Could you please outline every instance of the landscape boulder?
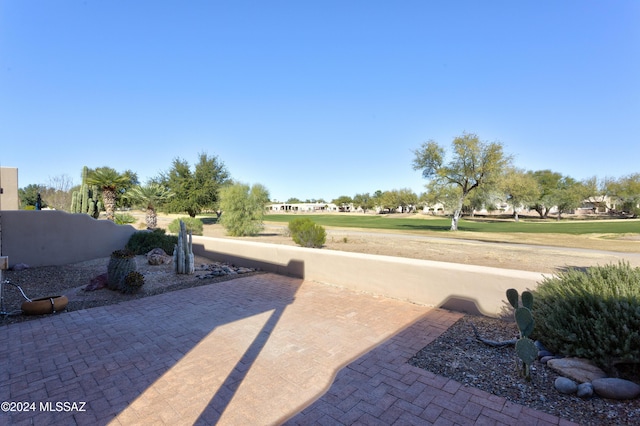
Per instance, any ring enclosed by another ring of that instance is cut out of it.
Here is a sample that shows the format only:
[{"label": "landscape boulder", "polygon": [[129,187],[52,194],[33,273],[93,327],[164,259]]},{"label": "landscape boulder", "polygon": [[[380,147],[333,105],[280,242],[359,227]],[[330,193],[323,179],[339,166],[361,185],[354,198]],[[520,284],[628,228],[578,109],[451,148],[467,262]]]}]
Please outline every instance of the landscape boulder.
[{"label": "landscape boulder", "polygon": [[589,360],[578,358],[557,358],[548,360],[547,365],[562,376],[567,377],[579,383],[591,382],[595,379],[599,379],[607,377],[606,373]]},{"label": "landscape boulder", "polygon": [[163,249],[159,248],[154,248],[146,254],[147,261],[151,265],[155,265],[170,264],[174,258],[168,255]]},{"label": "landscape boulder", "polygon": [[592,381],[594,392],[601,397],[617,400],[623,400],[634,399],[640,396],[640,385],[630,381],[617,378],[600,378]]},{"label": "landscape boulder", "polygon": [[572,380],[565,377],[557,377],[554,383],[554,387],[560,392],[564,394],[573,394],[577,392],[578,388],[577,383]]}]

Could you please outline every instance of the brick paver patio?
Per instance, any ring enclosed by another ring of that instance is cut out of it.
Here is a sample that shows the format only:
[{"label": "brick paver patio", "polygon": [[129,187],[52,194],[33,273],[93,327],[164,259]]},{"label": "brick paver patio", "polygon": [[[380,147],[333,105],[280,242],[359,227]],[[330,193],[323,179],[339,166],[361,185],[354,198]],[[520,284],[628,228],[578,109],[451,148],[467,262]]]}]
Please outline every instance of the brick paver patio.
[{"label": "brick paver patio", "polygon": [[253,425],[272,424],[532,424],[571,424],[557,418],[526,408],[408,365],[405,361],[461,317],[455,313],[272,274],[262,274],[136,300],[120,304],[60,314],[0,328],[0,400],[27,404],[28,411],[0,412],[0,424],[72,425],[199,424]]}]

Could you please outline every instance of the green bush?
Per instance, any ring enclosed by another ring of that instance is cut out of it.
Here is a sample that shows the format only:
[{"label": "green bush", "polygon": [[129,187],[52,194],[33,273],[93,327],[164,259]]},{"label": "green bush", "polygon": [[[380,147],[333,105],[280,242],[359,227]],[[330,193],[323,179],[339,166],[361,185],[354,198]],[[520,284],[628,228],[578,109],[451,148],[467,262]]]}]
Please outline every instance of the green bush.
[{"label": "green bush", "polygon": [[128,213],[123,213],[125,214],[115,214],[114,218],[114,222],[119,225],[122,225],[134,223],[138,220],[135,217]]},{"label": "green bush", "polygon": [[546,277],[534,292],[536,300],[533,312],[537,322],[536,335],[550,350],[564,355],[590,359],[602,368],[611,373],[615,371],[615,365],[621,363],[640,363],[640,268],[631,268],[628,263],[620,263],[616,265],[593,267],[585,271],[569,270],[552,277]]},{"label": "green bush", "polygon": [[295,218],[289,221],[288,226],[289,235],[294,235],[299,229],[307,224],[311,223],[311,224],[315,223],[310,219],[305,217],[301,217],[299,218]]},{"label": "green bush", "polygon": [[203,235],[203,224],[201,220],[196,218],[188,217],[183,217],[174,220],[169,224],[168,229],[170,233],[177,234],[180,232],[180,220],[182,220],[186,227],[187,231],[191,231],[192,235]]},{"label": "green bush", "polygon": [[162,248],[167,254],[172,255],[174,250],[174,246],[178,241],[178,237],[175,235],[166,235],[165,230],[163,229],[155,229],[152,231],[137,231],[132,235],[126,245],[126,248],[138,255],[142,255],[147,253],[154,248]]},{"label": "green bush", "polygon": [[263,220],[265,211],[265,207],[269,201],[269,197],[268,192],[264,186],[260,184],[255,184],[251,186],[241,183],[235,183],[221,188],[219,192],[219,208],[223,212],[219,222],[226,230],[228,235],[233,236],[250,236],[259,234],[263,228]]},{"label": "green bush", "polygon": [[317,248],[321,248],[326,241],[326,232],[324,227],[316,224],[309,219],[303,218],[298,218],[293,220],[289,224],[289,230],[294,242],[302,247]]}]

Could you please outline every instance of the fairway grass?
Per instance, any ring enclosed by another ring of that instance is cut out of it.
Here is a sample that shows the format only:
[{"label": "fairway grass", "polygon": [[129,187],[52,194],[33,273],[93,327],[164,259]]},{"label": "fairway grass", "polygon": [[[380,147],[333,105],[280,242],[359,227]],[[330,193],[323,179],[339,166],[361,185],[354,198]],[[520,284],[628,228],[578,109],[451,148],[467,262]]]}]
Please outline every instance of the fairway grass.
[{"label": "fairway grass", "polygon": [[455,232],[450,231],[450,218],[419,215],[412,216],[345,214],[299,214],[269,214],[265,216],[265,222],[284,224],[297,217],[309,218],[318,224],[330,228],[345,228],[356,229],[368,232],[390,232],[482,241],[554,246],[633,253],[640,252],[640,219],[608,220],[521,221],[461,219],[459,223],[459,231]]}]

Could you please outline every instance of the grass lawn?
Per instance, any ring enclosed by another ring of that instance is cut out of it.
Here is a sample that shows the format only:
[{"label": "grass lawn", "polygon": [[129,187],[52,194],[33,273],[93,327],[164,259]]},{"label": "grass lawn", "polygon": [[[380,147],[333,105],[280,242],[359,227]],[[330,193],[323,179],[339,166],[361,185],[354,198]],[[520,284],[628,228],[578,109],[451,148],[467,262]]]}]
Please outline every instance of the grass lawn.
[{"label": "grass lawn", "polygon": [[[520,221],[488,220],[469,220],[462,218],[458,225],[459,231],[490,233],[566,234],[574,235],[595,234],[640,234],[640,220],[621,219],[617,220],[595,220],[591,221],[581,220]],[[440,218],[413,216],[415,217],[395,217],[391,215],[310,214],[270,214],[265,217],[266,222],[288,223],[292,219],[300,217],[308,218],[320,225],[330,227],[373,229],[389,230],[407,232],[440,232],[449,231],[451,223],[449,218]]]}]

